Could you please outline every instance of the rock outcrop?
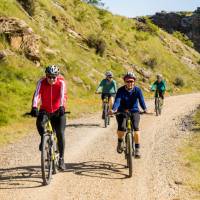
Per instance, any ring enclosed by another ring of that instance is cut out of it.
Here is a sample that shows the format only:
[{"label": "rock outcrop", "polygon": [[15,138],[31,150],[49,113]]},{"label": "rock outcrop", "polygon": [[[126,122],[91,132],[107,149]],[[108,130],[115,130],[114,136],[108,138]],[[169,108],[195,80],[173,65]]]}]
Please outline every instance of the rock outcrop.
[{"label": "rock outcrop", "polygon": [[200,52],[200,7],[198,7],[196,11],[195,11],[189,15],[188,14],[188,13],[181,12],[175,13],[177,12],[172,12],[168,13],[163,11],[161,13],[157,13],[154,15],[150,17],[154,23],[165,30],[170,33],[173,33],[174,31],[178,31],[188,36],[188,37],[194,44],[194,48],[198,51]]},{"label": "rock outcrop", "polygon": [[17,50],[21,50],[25,55],[26,57],[34,62],[38,62],[40,61],[39,48],[39,37],[35,34],[34,34],[32,29],[22,20],[16,18],[0,17],[0,34],[5,36],[5,37],[13,49]]}]

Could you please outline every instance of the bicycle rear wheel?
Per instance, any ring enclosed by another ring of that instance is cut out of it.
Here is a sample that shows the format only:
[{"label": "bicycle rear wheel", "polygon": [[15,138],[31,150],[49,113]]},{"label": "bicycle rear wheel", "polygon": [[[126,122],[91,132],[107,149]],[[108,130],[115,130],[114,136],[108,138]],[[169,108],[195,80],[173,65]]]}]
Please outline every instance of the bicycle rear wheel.
[{"label": "bicycle rear wheel", "polygon": [[155,100],[155,106],[156,116],[160,115],[159,114],[159,99],[158,96]]},{"label": "bicycle rear wheel", "polygon": [[130,133],[127,134],[126,143],[126,151],[127,157],[126,155],[127,161],[127,165],[129,169],[129,177],[132,177],[132,170],[133,166],[132,161],[132,149],[133,151],[132,147],[133,143],[132,145],[132,134]]},{"label": "bicycle rear wheel", "polygon": [[108,124],[108,106],[106,102],[104,105],[104,127],[106,128]]},{"label": "bicycle rear wheel", "polygon": [[52,176],[52,168],[53,164],[51,156],[52,154],[52,143],[50,135],[46,134],[43,137],[42,145],[41,158],[41,165],[42,175],[43,183],[44,185],[48,185],[50,183]]},{"label": "bicycle rear wheel", "polygon": [[53,169],[53,174],[59,173],[58,172],[58,166],[59,158],[58,145],[56,141],[53,142],[55,142],[54,146],[55,144],[54,149],[53,155],[54,153],[53,160],[53,167],[52,165]]}]

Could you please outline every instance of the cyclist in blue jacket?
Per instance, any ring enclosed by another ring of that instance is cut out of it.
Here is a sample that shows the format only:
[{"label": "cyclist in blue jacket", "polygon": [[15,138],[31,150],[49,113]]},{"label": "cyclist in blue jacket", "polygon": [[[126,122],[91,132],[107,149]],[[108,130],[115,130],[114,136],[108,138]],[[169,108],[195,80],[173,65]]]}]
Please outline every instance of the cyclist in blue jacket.
[{"label": "cyclist in blue jacket", "polygon": [[[131,112],[132,114],[131,119],[134,132],[135,131],[134,135],[135,147],[135,156],[136,158],[140,158],[140,150],[139,152],[140,146],[140,140],[139,127],[140,117],[138,103],[138,101],[140,105],[144,112],[147,112],[147,108],[144,99],[141,89],[135,85],[136,78],[135,74],[131,72],[127,72],[124,77],[124,79],[125,85],[119,88],[117,92],[114,104],[110,113],[111,114],[112,114],[118,111],[119,112],[126,112],[127,110]],[[122,114],[120,114],[116,116],[116,117],[118,125],[117,133],[118,137],[118,141],[117,150],[118,154],[123,152],[124,144],[123,139],[126,129],[126,117]]]}]

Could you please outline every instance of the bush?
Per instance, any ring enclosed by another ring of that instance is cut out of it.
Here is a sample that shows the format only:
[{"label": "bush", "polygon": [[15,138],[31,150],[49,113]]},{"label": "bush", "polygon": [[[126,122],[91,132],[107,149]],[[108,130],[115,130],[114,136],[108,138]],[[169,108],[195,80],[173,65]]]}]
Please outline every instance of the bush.
[{"label": "bush", "polygon": [[87,40],[87,45],[91,48],[95,48],[96,50],[96,54],[100,54],[98,55],[103,56],[104,53],[106,49],[106,43],[104,39],[100,38],[97,37],[99,36],[94,35],[90,35]]},{"label": "bush", "polygon": [[184,34],[180,33],[182,32],[176,31],[174,33],[173,31],[173,36],[180,40],[181,41],[185,44],[190,47],[193,47],[194,45],[192,41]]},{"label": "bush", "polygon": [[152,58],[148,58],[143,61],[143,65],[144,64],[148,66],[152,69],[157,65],[157,59],[153,57]]},{"label": "bush", "polygon": [[139,20],[136,24],[136,29],[139,31],[147,32],[153,35],[153,34],[157,34],[158,30],[159,30],[158,26],[157,26],[151,22],[151,20],[147,18],[141,18],[140,21]]},{"label": "bush", "polygon": [[35,11],[35,0],[17,0],[26,11],[30,16],[33,16]]},{"label": "bush", "polygon": [[174,81],[174,85],[178,87],[183,87],[185,85],[184,81],[182,77],[176,77]]}]

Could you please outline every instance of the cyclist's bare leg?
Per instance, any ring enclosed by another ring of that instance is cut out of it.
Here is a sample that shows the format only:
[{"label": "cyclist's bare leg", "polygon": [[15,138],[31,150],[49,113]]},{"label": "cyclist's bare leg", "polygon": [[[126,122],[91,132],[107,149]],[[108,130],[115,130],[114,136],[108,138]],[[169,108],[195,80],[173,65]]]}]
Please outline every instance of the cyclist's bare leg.
[{"label": "cyclist's bare leg", "polygon": [[135,147],[135,156],[136,158],[140,158],[141,156],[139,149],[140,149],[140,135],[139,131],[135,131],[134,135]]},{"label": "cyclist's bare leg", "polygon": [[117,152],[120,153],[122,153],[124,148],[123,139],[125,132],[123,131],[119,131],[118,129],[117,133],[118,137]]},{"label": "cyclist's bare leg", "polygon": [[118,139],[123,139],[125,132],[123,131],[118,131],[120,130],[117,131]]},{"label": "cyclist's bare leg", "polygon": [[[139,131],[135,131],[134,134],[134,140],[137,147],[140,143],[140,132]],[[138,144],[138,145],[137,146],[137,144]]]}]

